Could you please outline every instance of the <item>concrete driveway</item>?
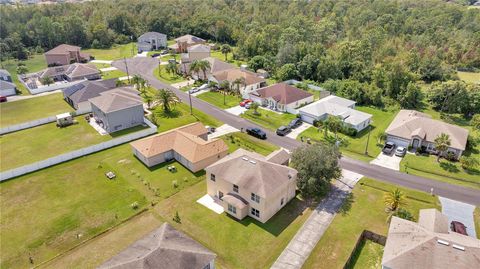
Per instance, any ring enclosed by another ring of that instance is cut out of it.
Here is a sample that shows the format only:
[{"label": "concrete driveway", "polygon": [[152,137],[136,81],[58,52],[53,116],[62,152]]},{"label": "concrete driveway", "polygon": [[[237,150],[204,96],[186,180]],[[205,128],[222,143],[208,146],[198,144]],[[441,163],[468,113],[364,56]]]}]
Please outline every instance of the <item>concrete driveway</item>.
[{"label": "concrete driveway", "polygon": [[313,126],[312,125],[304,122],[303,121],[302,125],[301,125],[295,129],[291,129],[293,130],[288,134],[286,136],[290,138],[295,139],[304,131],[309,128]]},{"label": "concrete driveway", "polygon": [[442,197],[439,197],[442,207],[442,213],[448,217],[450,223],[453,221],[458,221],[464,224],[467,228],[467,232],[470,237],[477,238],[476,235],[475,226],[474,222],[473,215],[475,208],[475,206],[454,200]]},{"label": "concrete driveway", "polygon": [[391,155],[387,155],[382,152],[374,159],[369,163],[380,166],[394,170],[399,171],[400,169],[400,163],[402,159],[402,157],[398,157],[393,154]]},{"label": "concrete driveway", "polygon": [[239,115],[244,113],[247,109],[238,105],[238,106],[233,107],[228,109],[225,109],[225,111],[234,115],[239,116]]},{"label": "concrete driveway", "polygon": [[239,132],[239,130],[227,124],[223,124],[223,125],[217,128],[216,129],[214,133],[208,135],[208,138],[209,140],[215,138],[225,135],[230,133]]}]

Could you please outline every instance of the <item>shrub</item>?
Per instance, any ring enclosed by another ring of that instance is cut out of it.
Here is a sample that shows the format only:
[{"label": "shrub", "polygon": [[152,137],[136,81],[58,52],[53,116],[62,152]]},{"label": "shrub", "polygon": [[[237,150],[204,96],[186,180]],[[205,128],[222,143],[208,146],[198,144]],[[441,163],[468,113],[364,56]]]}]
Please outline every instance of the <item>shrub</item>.
[{"label": "shrub", "polygon": [[445,159],[449,160],[450,161],[455,161],[457,160],[454,152],[448,151],[445,157]]},{"label": "shrub", "polygon": [[353,128],[345,126],[341,129],[341,133],[342,133],[349,136],[356,136],[357,132],[357,130]]},{"label": "shrub", "polygon": [[181,219],[177,210],[173,218],[173,222],[174,221],[177,223],[181,224]]},{"label": "shrub", "polygon": [[139,205],[137,201],[134,202],[130,205],[132,209],[137,210],[139,207]]},{"label": "shrub", "polygon": [[472,157],[462,156],[460,159],[460,163],[462,168],[466,170],[472,170],[476,168],[479,164],[479,162],[476,158]]},{"label": "shrub", "polygon": [[177,180],[173,180],[172,183],[172,184],[174,188],[178,188],[179,185],[178,184]]}]

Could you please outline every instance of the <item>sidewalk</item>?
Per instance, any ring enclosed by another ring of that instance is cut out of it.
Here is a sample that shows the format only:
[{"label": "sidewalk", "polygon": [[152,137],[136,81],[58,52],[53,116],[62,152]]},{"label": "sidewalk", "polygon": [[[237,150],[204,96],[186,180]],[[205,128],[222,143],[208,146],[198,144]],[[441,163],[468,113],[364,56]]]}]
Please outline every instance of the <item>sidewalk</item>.
[{"label": "sidewalk", "polygon": [[8,98],[8,102],[13,102],[27,99],[39,97],[43,96],[57,93],[61,93],[63,91],[61,90],[55,90],[53,91],[45,92],[33,95],[17,95],[6,97]]}]

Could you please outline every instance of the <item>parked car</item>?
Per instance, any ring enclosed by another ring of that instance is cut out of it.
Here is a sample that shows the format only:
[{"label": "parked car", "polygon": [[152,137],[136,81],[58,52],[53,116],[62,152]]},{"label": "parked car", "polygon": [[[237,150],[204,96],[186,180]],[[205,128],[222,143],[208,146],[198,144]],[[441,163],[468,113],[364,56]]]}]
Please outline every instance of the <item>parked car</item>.
[{"label": "parked car", "polygon": [[405,156],[406,152],[406,148],[404,147],[399,146],[399,147],[396,148],[395,152],[395,156],[401,157]]},{"label": "parked car", "polygon": [[266,139],[266,133],[262,130],[258,128],[254,127],[252,128],[247,128],[246,130],[247,134],[251,135],[252,136],[256,137],[260,139]]},{"label": "parked car", "polygon": [[245,100],[239,103],[241,104],[238,104],[242,107],[243,107],[247,104],[253,101],[249,99],[247,99]]},{"label": "parked car", "polygon": [[187,93],[191,94],[195,93],[199,91],[201,91],[197,88],[193,88],[187,91],[189,92]]},{"label": "parked car", "polygon": [[250,109],[251,105],[251,103],[246,103],[245,106],[246,109]]},{"label": "parked car", "polygon": [[289,123],[288,127],[292,129],[294,129],[300,126],[301,124],[302,126],[302,120],[300,118],[296,118],[294,119]]},{"label": "parked car", "polygon": [[160,53],[155,53],[150,56],[153,58],[160,56]]},{"label": "parked car", "polygon": [[169,54],[168,53],[168,51],[166,50],[162,50],[160,54],[163,55]]},{"label": "parked car", "polygon": [[0,102],[7,102],[7,97],[5,96],[0,96]]},{"label": "parked car", "polygon": [[198,88],[199,92],[200,90],[204,90],[208,89],[208,84],[204,84],[199,87]]},{"label": "parked car", "polygon": [[386,143],[383,148],[382,151],[385,154],[390,154],[394,151],[395,147],[395,144],[392,142],[386,142]]},{"label": "parked car", "polygon": [[290,132],[292,130],[288,127],[284,126],[280,126],[276,131],[276,134],[280,136],[284,136]]},{"label": "parked car", "polygon": [[458,233],[468,236],[466,229],[466,227],[463,223],[456,221],[452,221],[450,227],[452,231]]}]

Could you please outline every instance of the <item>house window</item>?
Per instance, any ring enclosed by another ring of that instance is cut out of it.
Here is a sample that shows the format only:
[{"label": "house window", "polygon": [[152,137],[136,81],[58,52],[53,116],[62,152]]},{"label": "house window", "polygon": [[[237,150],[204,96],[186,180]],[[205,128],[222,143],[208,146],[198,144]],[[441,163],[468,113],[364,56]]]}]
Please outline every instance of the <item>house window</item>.
[{"label": "house window", "polygon": [[233,187],[233,191],[237,193],[239,192],[239,187],[238,186],[234,184]]},{"label": "house window", "polygon": [[254,193],[251,193],[251,200],[256,202],[259,203],[260,199],[260,197]]},{"label": "house window", "polygon": [[281,198],[281,205],[285,204],[284,203],[284,198]]},{"label": "house window", "polygon": [[260,213],[259,210],[255,209],[256,208],[251,208],[251,213],[254,217],[255,216],[259,218],[260,217]]},{"label": "house window", "polygon": [[214,181],[215,183],[215,176],[216,175],[212,174],[210,176],[211,181]]},{"label": "house window", "polygon": [[234,214],[236,214],[236,207],[235,207],[230,204],[228,204],[228,211]]}]

